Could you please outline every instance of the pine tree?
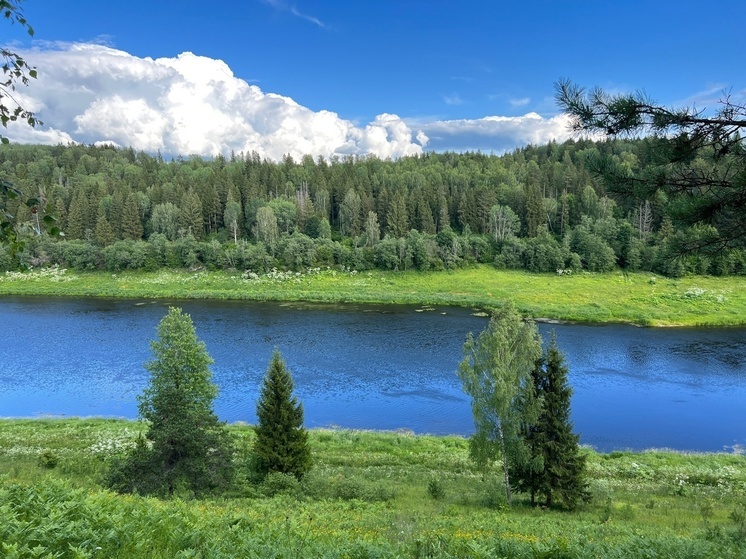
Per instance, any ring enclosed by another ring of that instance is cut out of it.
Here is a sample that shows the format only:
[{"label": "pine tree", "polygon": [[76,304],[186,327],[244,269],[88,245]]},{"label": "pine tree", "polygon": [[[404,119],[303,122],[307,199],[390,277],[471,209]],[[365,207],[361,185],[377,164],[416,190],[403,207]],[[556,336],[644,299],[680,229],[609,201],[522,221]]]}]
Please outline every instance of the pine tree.
[{"label": "pine tree", "polygon": [[556,344],[556,338],[553,334],[551,343],[544,356],[538,360],[532,375],[536,399],[542,402],[541,412],[536,422],[525,427],[524,438],[532,457],[512,473],[518,489],[530,492],[532,505],[536,503],[536,495],[543,495],[548,508],[558,501],[564,506],[571,509],[588,497],[587,484],[585,476],[585,457],[579,450],[579,436],[573,433],[573,427],[570,417],[570,403],[572,392],[568,379],[568,370],[562,354]]},{"label": "pine tree", "polygon": [[263,383],[257,409],[258,424],[255,429],[256,435],[254,450],[258,460],[259,473],[280,472],[293,475],[300,479],[311,467],[311,456],[307,432],[303,426],[304,415],[302,406],[292,394],[294,387],[292,377],[280,355],[279,351],[275,350]]},{"label": "pine tree", "polygon": [[213,402],[217,394],[209,367],[212,362],[203,342],[198,340],[191,318],[179,309],[172,307],[157,327],[158,339],[151,342],[154,359],[146,364],[146,368],[151,374],[150,384],[138,398],[140,417],[148,422],[149,427],[144,440],[122,461],[115,463],[109,475],[109,485],[117,491],[164,495],[172,495],[175,491],[184,489],[198,493],[225,487],[230,483],[233,471],[232,456],[233,448],[229,433],[213,412]]}]

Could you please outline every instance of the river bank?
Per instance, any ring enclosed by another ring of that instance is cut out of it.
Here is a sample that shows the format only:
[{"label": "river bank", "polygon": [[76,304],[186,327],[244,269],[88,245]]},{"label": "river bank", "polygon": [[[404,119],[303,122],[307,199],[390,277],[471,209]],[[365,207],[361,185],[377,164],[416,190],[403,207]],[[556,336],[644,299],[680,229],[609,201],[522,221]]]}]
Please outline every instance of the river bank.
[{"label": "river bank", "polygon": [[590,323],[625,323],[645,326],[746,326],[746,278],[738,276],[722,277],[696,276],[673,279],[647,274],[612,273],[563,275],[502,271],[483,265],[474,268],[437,272],[340,271],[329,269],[313,269],[303,273],[275,271],[260,275],[251,272],[195,271],[160,270],[153,272],[126,272],[115,274],[100,272],[73,272],[55,268],[21,273],[11,272],[0,276],[0,295],[42,295],[51,296],[174,299],[196,299],[393,304],[456,306],[490,309],[510,299],[526,315],[539,320]]},{"label": "river bank", "polygon": [[246,479],[245,461],[254,437],[251,426],[236,424],[228,426],[238,446],[239,480],[231,494],[200,500],[186,494],[168,501],[134,495],[118,495],[103,489],[101,482],[112,459],[133,446],[144,425],[140,422],[96,419],[46,419],[42,420],[0,420],[0,538],[10,556],[118,557],[267,557],[564,557],[569,559],[659,557],[742,557],[745,472],[742,456],[730,454],[693,454],[658,452],[600,454],[586,450],[591,501],[572,512],[530,507],[526,495],[518,495],[512,508],[507,507],[498,470],[483,476],[468,458],[468,441],[460,437],[413,436],[407,433],[336,430],[310,430],[314,467],[300,483],[263,483]]}]

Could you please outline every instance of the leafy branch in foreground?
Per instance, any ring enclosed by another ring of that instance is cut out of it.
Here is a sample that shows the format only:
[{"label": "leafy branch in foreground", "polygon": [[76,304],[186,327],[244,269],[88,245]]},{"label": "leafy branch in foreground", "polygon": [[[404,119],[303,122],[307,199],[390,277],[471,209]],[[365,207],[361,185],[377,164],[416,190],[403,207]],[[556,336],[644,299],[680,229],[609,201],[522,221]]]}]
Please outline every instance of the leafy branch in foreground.
[{"label": "leafy branch in foreground", "polygon": [[[33,113],[22,107],[13,95],[19,82],[27,87],[31,78],[37,79],[37,70],[26,62],[18,53],[3,47],[0,51],[0,56],[3,60],[2,66],[3,76],[0,80],[0,124],[7,129],[8,122],[23,120],[32,127],[43,124]],[[24,243],[18,237],[18,233],[13,224],[13,215],[7,211],[7,201],[23,196],[21,191],[14,187],[12,183],[4,179],[0,179],[0,244],[6,244],[9,248],[9,256],[13,259],[24,249]],[[13,24],[17,24],[25,28],[31,37],[35,32],[23,14],[20,4],[23,0],[0,0],[0,13]],[[41,230],[39,215],[40,200],[32,197],[24,200],[24,204],[29,208],[35,219],[34,227],[38,235]],[[55,218],[46,211],[42,221],[45,229],[52,235],[58,236],[60,232],[55,223]],[[4,144],[10,143],[8,138],[0,134],[0,141]]]},{"label": "leafy branch in foreground", "polygon": [[660,197],[668,202],[667,212],[673,221],[691,229],[677,236],[676,247],[679,253],[695,252],[716,253],[722,249],[743,248],[746,244],[746,152],[742,132],[746,125],[746,104],[732,99],[730,93],[723,96],[714,114],[695,108],[667,108],[657,104],[644,93],[612,95],[598,88],[587,90],[567,80],[560,80],[556,85],[556,100],[561,109],[572,117],[572,128],[577,132],[599,133],[610,137],[645,136],[644,161],[628,161],[611,154],[589,158],[588,163],[592,171],[603,178],[613,192],[626,196],[631,196],[643,202]]},{"label": "leafy branch in foreground", "polygon": [[[6,48],[1,48],[0,55],[3,60],[2,66],[3,76],[0,80],[0,124],[7,128],[8,122],[24,120],[32,127],[44,124],[33,113],[20,105],[13,95],[19,82],[27,87],[32,79],[37,79],[37,69],[29,65],[23,57],[17,53]],[[0,13],[13,24],[18,24],[25,28],[30,36],[34,36],[34,31],[27,21],[20,5],[22,0],[0,0]],[[8,138],[0,136],[1,143],[8,143]],[[6,99],[12,103],[8,106]]]}]

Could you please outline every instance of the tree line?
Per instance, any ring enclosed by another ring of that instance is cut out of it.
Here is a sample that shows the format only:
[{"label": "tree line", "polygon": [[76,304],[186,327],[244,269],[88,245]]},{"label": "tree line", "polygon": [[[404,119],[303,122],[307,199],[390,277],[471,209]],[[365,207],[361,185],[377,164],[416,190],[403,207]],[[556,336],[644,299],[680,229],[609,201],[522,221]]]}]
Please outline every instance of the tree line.
[{"label": "tree line", "polygon": [[[254,153],[204,159],[195,156],[167,161],[158,155],[107,146],[3,146],[0,150],[0,174],[23,195],[6,201],[4,209],[18,238],[24,241],[16,259],[6,247],[0,248],[0,268],[58,264],[69,268],[106,270],[174,268],[249,269],[261,272],[275,267],[296,270],[319,266],[343,266],[355,269],[436,270],[489,262],[499,268],[546,272],[564,270],[601,272],[618,268],[677,276],[688,274],[746,274],[746,252],[741,244],[712,252],[681,252],[704,234],[702,227],[677,221],[677,203],[662,189],[611,195],[601,177],[590,172],[600,157],[631,173],[659,164],[649,156],[656,144],[651,138],[637,140],[573,141],[526,147],[501,156],[472,153],[431,153],[392,161],[370,157],[285,159],[274,163]],[[43,221],[52,214],[63,237],[47,235]],[[722,162],[701,157],[696,164],[703,168],[715,168]],[[38,205],[24,205],[26,199],[38,200]]]}]

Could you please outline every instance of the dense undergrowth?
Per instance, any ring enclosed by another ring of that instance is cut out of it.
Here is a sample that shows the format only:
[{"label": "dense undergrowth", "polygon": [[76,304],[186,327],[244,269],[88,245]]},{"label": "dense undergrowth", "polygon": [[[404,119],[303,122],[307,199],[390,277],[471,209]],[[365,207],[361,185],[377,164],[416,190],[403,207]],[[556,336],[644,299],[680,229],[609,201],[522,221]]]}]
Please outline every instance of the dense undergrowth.
[{"label": "dense undergrowth", "polygon": [[746,460],[742,455],[657,452],[599,454],[587,449],[592,500],[575,512],[532,508],[521,498],[511,509],[506,506],[497,474],[482,476],[469,461],[466,440],[459,437],[414,436],[404,433],[315,430],[309,432],[316,466],[301,482],[278,474],[261,481],[251,478],[248,451],[254,432],[246,425],[229,426],[241,450],[236,458],[244,468],[231,493],[198,500],[185,492],[173,500],[118,495],[102,489],[101,480],[112,458],[130,446],[144,426],[138,422],[94,419],[0,420],[0,553],[5,557],[335,557],[358,558],[374,557],[661,558],[746,558]]},{"label": "dense undergrowth", "polygon": [[35,295],[186,299],[227,299],[269,301],[301,301],[331,303],[411,304],[437,306],[499,307],[508,299],[523,313],[534,318],[599,323],[630,323],[649,326],[734,326],[746,324],[746,276],[719,277],[693,276],[675,279],[640,273],[630,274],[615,272],[600,274],[582,273],[573,275],[539,274],[511,271],[498,271],[486,264],[470,268],[439,272],[395,272],[340,270],[328,268],[313,268],[303,272],[271,271],[264,273],[249,271],[173,271],[108,273],[102,272],[78,272],[55,268],[0,274],[0,295]]}]

